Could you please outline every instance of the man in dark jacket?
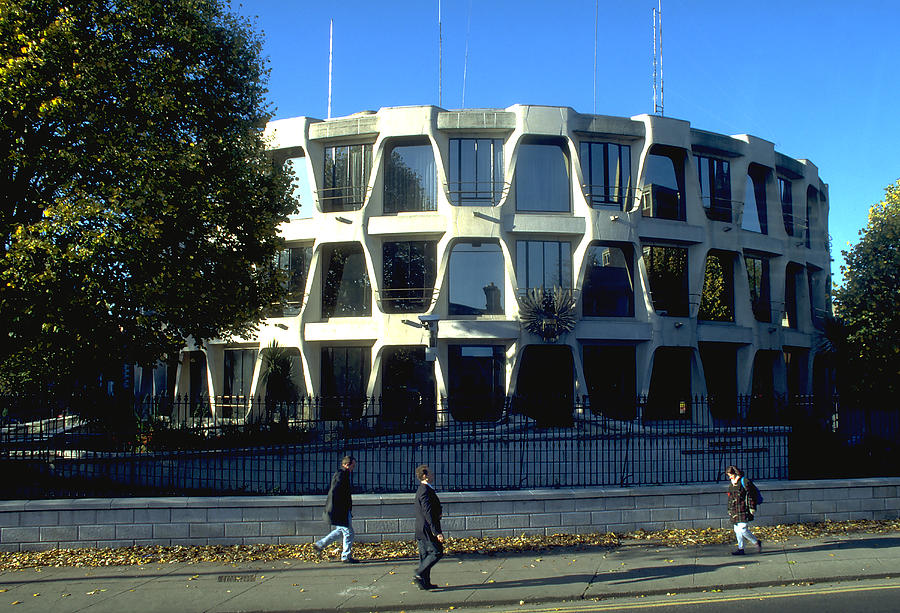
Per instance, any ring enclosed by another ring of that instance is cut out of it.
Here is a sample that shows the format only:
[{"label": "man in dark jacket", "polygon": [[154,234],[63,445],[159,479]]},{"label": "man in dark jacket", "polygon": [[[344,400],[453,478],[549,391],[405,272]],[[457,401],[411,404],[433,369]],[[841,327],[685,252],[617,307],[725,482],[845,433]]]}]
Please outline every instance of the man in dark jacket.
[{"label": "man in dark jacket", "polygon": [[416,493],[415,505],[416,517],[416,536],[418,547],[420,563],[414,576],[414,582],[421,590],[427,590],[439,587],[431,583],[430,575],[432,567],[443,557],[444,551],[443,543],[444,539],[441,528],[442,507],[433,485],[433,474],[427,465],[419,465],[415,471],[415,476],[420,484]]},{"label": "man in dark jacket", "polygon": [[350,472],[356,467],[356,460],[350,455],[343,457],[339,468],[333,475],[327,496],[324,514],[324,519],[335,528],[328,534],[314,543],[314,548],[320,552],[329,544],[339,538],[343,539],[343,547],[340,560],[345,563],[357,563],[356,559],[352,557],[351,552],[354,533],[352,526],[352,506]]},{"label": "man in dark jacket", "polygon": [[742,471],[734,466],[728,466],[726,470],[726,476],[732,481],[728,491],[728,514],[734,526],[734,531],[737,538],[737,549],[733,550],[732,555],[745,555],[744,544],[745,540],[755,545],[758,551],[762,551],[762,541],[753,535],[748,528],[748,523],[753,521],[757,505],[756,488],[749,479],[744,476]]}]

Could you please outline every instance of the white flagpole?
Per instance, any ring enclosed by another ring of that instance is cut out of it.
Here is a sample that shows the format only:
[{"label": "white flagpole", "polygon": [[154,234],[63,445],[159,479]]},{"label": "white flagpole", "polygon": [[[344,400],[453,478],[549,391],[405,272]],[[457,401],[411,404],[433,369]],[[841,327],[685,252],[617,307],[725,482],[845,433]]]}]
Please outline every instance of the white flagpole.
[{"label": "white flagpole", "polygon": [[333,18],[330,22],[329,43],[328,83],[328,97],[327,118],[330,119],[332,111],[332,69],[333,47]]}]

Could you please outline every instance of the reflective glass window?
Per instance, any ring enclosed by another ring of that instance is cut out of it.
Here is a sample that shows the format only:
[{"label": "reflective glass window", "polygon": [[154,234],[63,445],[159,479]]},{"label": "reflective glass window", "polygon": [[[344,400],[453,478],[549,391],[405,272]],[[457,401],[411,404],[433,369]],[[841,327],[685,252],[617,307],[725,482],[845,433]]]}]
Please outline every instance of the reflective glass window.
[{"label": "reflective glass window", "polygon": [[331,212],[355,210],[361,208],[366,198],[368,181],[372,166],[372,145],[367,144],[326,147],[325,152],[323,185],[320,200],[324,212]]},{"label": "reflective glass window", "polygon": [[710,321],[734,321],[734,284],[733,257],[730,253],[718,252],[710,252],[707,256],[704,277],[704,281],[698,315],[698,319]]},{"label": "reflective glass window", "polygon": [[517,211],[536,212],[570,212],[570,184],[567,155],[562,147],[556,144],[524,143],[519,146],[516,168],[516,207]]},{"label": "reflective glass window", "polygon": [[634,316],[634,289],[632,267],[632,248],[628,246],[592,245],[587,251],[585,276],[582,291],[583,315],[589,317],[608,317],[612,316],[629,317]]},{"label": "reflective glass window", "polygon": [[701,200],[707,217],[714,220],[731,222],[732,216],[730,165],[728,161],[704,156],[695,155],[694,157],[698,172]]},{"label": "reflective glass window", "polygon": [[651,297],[655,311],[660,315],[677,316],[685,317],[689,315],[688,276],[688,250],[682,247],[662,246],[644,246],[643,255],[649,281]]},{"label": "reflective glass window", "polygon": [[227,397],[239,396],[246,397],[250,395],[254,371],[258,353],[258,349],[232,349],[226,348],[224,352],[224,370],[223,395]]},{"label": "reflective glass window", "polygon": [[367,316],[371,314],[371,288],[362,247],[356,244],[330,246],[323,258],[326,268],[323,278],[322,295],[322,310],[324,318],[336,317]]},{"label": "reflective glass window", "polygon": [[794,236],[794,219],[792,199],[792,184],[789,180],[779,177],[778,182],[785,230],[789,236]]},{"label": "reflective glass window", "polygon": [[649,153],[646,159],[642,195],[642,216],[676,220],[685,220],[683,189],[683,170],[684,166],[683,155],[663,150]]},{"label": "reflective glass window", "polygon": [[272,316],[296,316],[299,312],[302,305],[312,252],[312,247],[292,247],[278,251],[277,266],[284,274],[283,286],[287,293],[284,306],[280,309],[280,313],[273,313]]},{"label": "reflective glass window", "polygon": [[408,211],[436,211],[437,189],[436,166],[432,148],[430,144],[394,146],[389,151],[385,168],[384,195],[384,213],[394,213]]},{"label": "reflective glass window", "polygon": [[314,206],[313,192],[313,188],[308,171],[305,156],[288,158],[284,163],[286,168],[293,175],[292,184],[292,195],[297,206],[290,216],[292,218],[312,218]]},{"label": "reflective glass window", "polygon": [[753,256],[744,256],[745,264],[747,271],[751,304],[756,320],[763,322],[771,322],[771,311],[769,277],[769,263],[767,259]]},{"label": "reflective glass window", "polygon": [[449,261],[449,315],[479,315],[502,314],[504,310],[505,269],[503,255],[500,247],[497,243],[461,242],[453,246]]},{"label": "reflective glass window", "polygon": [[410,312],[424,312],[430,307],[433,295],[436,264],[436,243],[432,241],[405,241],[401,242],[386,242],[383,246],[383,281],[380,299],[381,309],[387,313]]},{"label": "reflective glass window", "polygon": [[516,272],[519,289],[523,290],[542,287],[548,289],[553,287],[570,288],[572,284],[571,244],[567,242],[547,241],[517,241],[516,246],[517,263]]},{"label": "reflective glass window", "polygon": [[451,201],[457,205],[478,205],[489,206],[498,204],[504,191],[503,141],[499,139],[469,139],[450,139],[449,158],[449,190]]},{"label": "reflective glass window", "polygon": [[582,142],[580,146],[580,154],[585,196],[591,206],[603,206],[612,205],[622,210],[626,209],[631,190],[631,165],[630,146],[603,142]]}]

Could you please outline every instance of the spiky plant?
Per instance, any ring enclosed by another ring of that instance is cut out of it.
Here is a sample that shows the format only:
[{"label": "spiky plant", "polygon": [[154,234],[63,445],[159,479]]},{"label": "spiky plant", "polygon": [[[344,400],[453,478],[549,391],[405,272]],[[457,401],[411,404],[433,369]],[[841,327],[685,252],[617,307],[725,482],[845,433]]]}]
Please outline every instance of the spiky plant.
[{"label": "spiky plant", "polygon": [[521,323],[527,331],[539,336],[546,342],[556,342],[562,334],[572,331],[576,325],[575,307],[576,303],[572,289],[555,286],[549,289],[539,288],[531,288],[519,299],[520,305],[519,311]]}]

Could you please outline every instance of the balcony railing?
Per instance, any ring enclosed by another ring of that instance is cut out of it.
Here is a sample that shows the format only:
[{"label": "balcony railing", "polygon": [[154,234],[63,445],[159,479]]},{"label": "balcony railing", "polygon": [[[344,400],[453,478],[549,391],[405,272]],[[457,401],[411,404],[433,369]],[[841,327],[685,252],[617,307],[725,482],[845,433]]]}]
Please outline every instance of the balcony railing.
[{"label": "balcony railing", "polygon": [[651,184],[641,188],[641,212],[644,217],[685,221],[685,214],[682,196],[679,190],[655,184]]},{"label": "balcony railing", "polygon": [[360,209],[365,202],[370,191],[368,186],[340,186],[321,189],[317,191],[323,212],[336,212],[356,210]]},{"label": "balcony railing", "polygon": [[632,210],[636,192],[635,188],[613,187],[600,184],[582,184],[582,189],[586,199],[591,207],[602,208],[615,208],[621,211],[628,211]]},{"label": "balcony railing", "polygon": [[446,187],[451,203],[460,206],[497,206],[508,194],[511,183],[498,181],[459,181],[446,183]]}]

